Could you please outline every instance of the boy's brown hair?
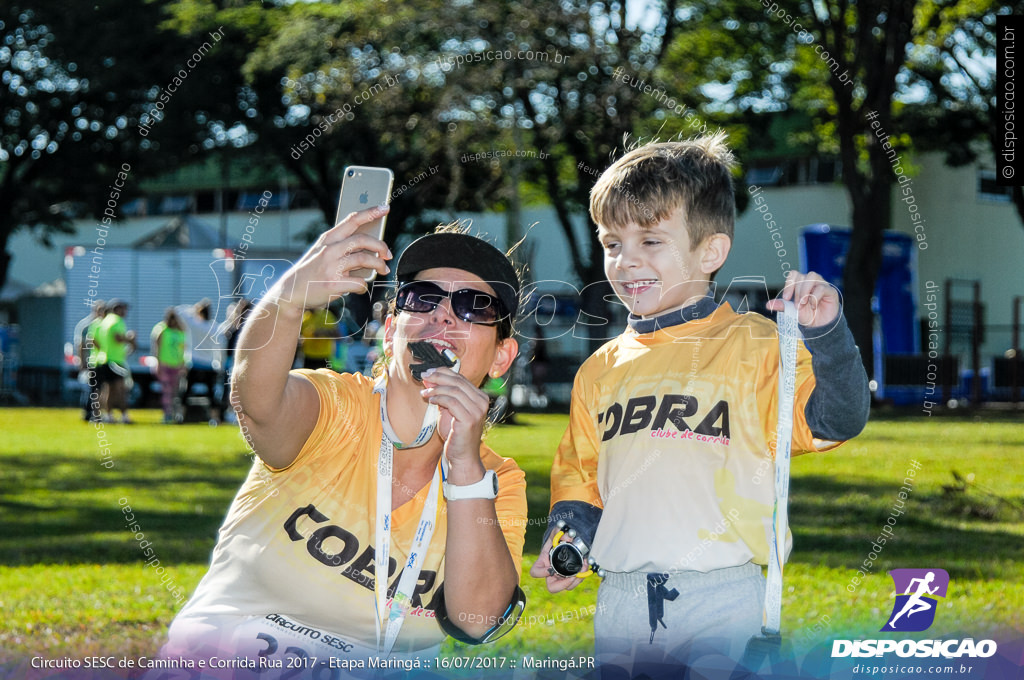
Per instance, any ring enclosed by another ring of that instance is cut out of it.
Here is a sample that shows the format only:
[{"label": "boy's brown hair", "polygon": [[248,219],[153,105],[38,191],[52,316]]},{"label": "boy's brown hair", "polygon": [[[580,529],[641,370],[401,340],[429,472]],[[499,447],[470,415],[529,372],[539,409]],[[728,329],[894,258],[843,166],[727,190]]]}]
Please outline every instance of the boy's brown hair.
[{"label": "boy's brown hair", "polygon": [[610,228],[621,228],[632,223],[646,229],[667,218],[677,209],[681,209],[692,249],[714,234],[721,233],[733,240],[735,213],[735,199],[731,170],[736,164],[734,156],[725,143],[726,133],[721,132],[680,142],[653,142],[633,149],[607,168],[591,190],[590,213],[593,223]]}]

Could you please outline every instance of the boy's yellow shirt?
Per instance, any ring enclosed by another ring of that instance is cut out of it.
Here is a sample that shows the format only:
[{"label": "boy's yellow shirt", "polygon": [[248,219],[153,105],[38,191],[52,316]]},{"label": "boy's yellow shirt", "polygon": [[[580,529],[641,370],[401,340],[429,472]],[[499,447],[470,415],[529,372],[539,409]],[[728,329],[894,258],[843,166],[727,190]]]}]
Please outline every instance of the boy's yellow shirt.
[{"label": "boy's yellow shirt", "polygon": [[[603,569],[618,572],[706,571],[754,562],[766,565],[774,499],[773,455],[778,401],[778,339],[775,323],[755,313],[737,314],[726,302],[708,317],[641,335],[630,329],[601,348],[580,367],[572,393],[570,421],[553,463],[551,502],[582,501],[604,509],[591,552]],[[801,341],[798,345],[797,389],[794,410],[793,454],[830,449],[839,444],[813,438],[803,412],[815,384],[810,355]]]}]

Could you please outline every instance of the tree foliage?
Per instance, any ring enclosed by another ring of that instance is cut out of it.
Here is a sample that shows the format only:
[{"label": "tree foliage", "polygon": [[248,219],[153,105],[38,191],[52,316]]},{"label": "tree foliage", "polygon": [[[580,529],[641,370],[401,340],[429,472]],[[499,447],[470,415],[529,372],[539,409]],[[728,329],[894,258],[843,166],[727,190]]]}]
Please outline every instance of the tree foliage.
[{"label": "tree foliage", "polygon": [[390,166],[396,177],[387,238],[391,243],[402,230],[422,230],[428,210],[452,214],[462,210],[481,210],[487,207],[497,178],[484,173],[460,174],[452,162],[452,136],[445,118],[452,116],[435,54],[446,31],[441,19],[446,7],[441,1],[390,5],[384,13],[377,2],[283,4],[266,8],[250,7],[218,9],[213,1],[176,2],[171,23],[178,31],[194,33],[219,24],[230,27],[236,106],[218,113],[217,131],[228,131],[212,141],[222,146],[232,131],[245,131],[245,142],[288,169],[314,197],[324,217],[313,229],[319,229],[334,219],[343,168],[348,165]]},{"label": "tree foliage", "polygon": [[[1001,121],[996,108],[996,72],[988,66],[996,61],[996,24],[998,15],[1020,15],[1024,10],[1024,2],[1001,3],[990,0],[945,1],[923,4],[919,12],[920,30],[915,34],[910,63],[910,81],[928,93],[922,101],[907,106],[903,116],[904,123],[924,149],[944,151],[948,165],[958,166],[973,162],[986,151],[997,157],[1000,149]],[[1011,188],[1011,197],[1024,227],[1024,189],[1017,184]]]},{"label": "tree foliage", "polygon": [[[222,72],[216,68],[197,67],[157,113],[151,134],[141,135],[138,124],[148,118],[161,94],[203,41],[165,28],[164,2],[139,3],[132,0],[103,0],[84,4],[39,0],[28,5],[6,4],[0,8],[0,118],[4,123],[0,135],[0,286],[5,282],[11,255],[7,252],[10,235],[21,229],[30,230],[46,244],[54,233],[70,233],[73,218],[90,216],[100,220],[109,209],[117,215],[137,185],[138,179],[184,163],[203,154],[207,114],[196,102],[208,101],[218,91]],[[111,187],[122,167],[130,167],[128,183],[122,191]],[[215,49],[207,57],[212,62]]]},{"label": "tree foliage", "polygon": [[[626,144],[625,135],[644,130],[646,116],[655,115],[659,134],[675,134],[683,125],[664,113],[665,104],[612,76],[615,72],[650,79],[663,57],[675,23],[672,2],[646,30],[627,23],[625,4],[597,5],[580,1],[507,3],[485,0],[467,5],[426,0],[389,6],[386,13],[370,2],[284,4],[259,10],[217,7],[211,0],[188,0],[173,4],[172,27],[189,35],[225,24],[235,50],[243,51],[233,88],[238,92],[237,110],[219,113],[217,130],[247,130],[255,146],[279,159],[316,198],[326,221],[332,218],[342,167],[351,164],[385,165],[396,171],[396,185],[388,241],[403,229],[416,230],[427,210],[446,213],[493,208],[515,210],[520,188],[554,205],[559,227],[570,243],[570,273],[581,285],[603,280],[600,252],[591,228],[583,238],[573,227],[574,216],[586,210],[589,190],[597,175]],[[600,316],[604,295],[597,294],[585,307]]]}]

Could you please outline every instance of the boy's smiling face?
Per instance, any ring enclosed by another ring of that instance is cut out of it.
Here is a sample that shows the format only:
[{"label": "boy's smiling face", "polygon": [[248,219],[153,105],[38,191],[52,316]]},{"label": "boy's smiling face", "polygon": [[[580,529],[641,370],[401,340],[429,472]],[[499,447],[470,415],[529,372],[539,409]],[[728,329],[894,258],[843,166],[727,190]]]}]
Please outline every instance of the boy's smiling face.
[{"label": "boy's smiling face", "polygon": [[681,209],[676,209],[665,219],[644,229],[632,223],[622,228],[599,226],[598,237],[604,252],[605,273],[619,298],[635,316],[649,317],[680,309],[706,295],[711,274],[721,267],[728,255],[730,240],[725,234],[714,234],[692,249]]}]

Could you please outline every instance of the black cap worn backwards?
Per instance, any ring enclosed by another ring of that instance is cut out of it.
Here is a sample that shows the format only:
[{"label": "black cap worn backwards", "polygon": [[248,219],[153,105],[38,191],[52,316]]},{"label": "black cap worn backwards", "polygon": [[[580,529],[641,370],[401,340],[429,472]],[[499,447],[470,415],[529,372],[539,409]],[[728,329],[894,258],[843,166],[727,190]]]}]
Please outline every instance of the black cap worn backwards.
[{"label": "black cap worn backwards", "polygon": [[401,284],[412,280],[417,273],[427,269],[445,267],[460,269],[474,274],[490,285],[513,319],[518,311],[520,286],[518,274],[507,256],[490,243],[471,235],[452,232],[425,235],[411,243],[399,257],[396,272],[397,279]]}]

